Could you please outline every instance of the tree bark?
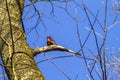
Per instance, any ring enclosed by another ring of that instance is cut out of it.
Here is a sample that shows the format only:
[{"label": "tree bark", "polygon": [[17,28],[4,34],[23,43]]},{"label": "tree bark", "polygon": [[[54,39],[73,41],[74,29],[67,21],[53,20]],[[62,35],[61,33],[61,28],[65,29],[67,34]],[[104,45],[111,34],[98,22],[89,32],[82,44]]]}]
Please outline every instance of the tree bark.
[{"label": "tree bark", "polygon": [[2,58],[4,68],[9,80],[45,80],[44,76],[43,75],[37,66],[34,60],[34,56],[38,55],[37,54],[46,52],[51,51],[57,51],[55,50],[61,51],[68,52],[75,56],[82,56],[82,55],[73,51],[69,49],[67,49],[62,46],[61,46],[54,44],[45,46],[34,50],[30,48],[28,44],[26,42],[26,35],[24,33],[24,29],[22,29],[20,25],[22,12],[23,12],[24,4],[24,0],[0,0],[0,55]]},{"label": "tree bark", "polygon": [[7,74],[9,80],[45,80],[45,79],[41,72],[37,66],[34,60],[34,57],[35,51],[29,47],[29,46],[26,42],[26,37],[23,30],[20,26],[21,18],[22,13],[24,4],[24,0],[0,0],[0,51],[4,67],[5,67],[5,71]]}]

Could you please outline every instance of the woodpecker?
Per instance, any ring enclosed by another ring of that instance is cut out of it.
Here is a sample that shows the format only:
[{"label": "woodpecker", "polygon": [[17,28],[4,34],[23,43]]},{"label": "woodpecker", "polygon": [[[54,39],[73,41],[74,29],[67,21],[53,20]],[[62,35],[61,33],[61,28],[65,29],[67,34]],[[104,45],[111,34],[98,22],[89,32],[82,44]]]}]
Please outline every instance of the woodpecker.
[{"label": "woodpecker", "polygon": [[47,43],[48,47],[50,45],[56,45],[56,42],[49,36],[47,36]]}]

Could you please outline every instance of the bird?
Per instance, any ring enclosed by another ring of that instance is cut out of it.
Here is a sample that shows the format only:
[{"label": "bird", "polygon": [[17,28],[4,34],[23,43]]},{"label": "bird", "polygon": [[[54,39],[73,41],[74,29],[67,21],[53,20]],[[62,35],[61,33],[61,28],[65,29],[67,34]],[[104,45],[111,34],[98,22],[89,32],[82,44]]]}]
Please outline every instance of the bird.
[{"label": "bird", "polygon": [[48,47],[50,45],[57,45],[55,41],[50,37],[52,36],[47,36],[47,43]]},{"label": "bird", "polygon": [[51,36],[47,36],[47,46],[54,45],[56,45],[57,46],[52,49],[53,50],[57,50],[67,52],[71,53],[73,55],[77,56],[81,56],[81,54],[77,52],[75,52],[62,46],[61,46],[57,45],[57,44],[56,43],[52,38]]}]

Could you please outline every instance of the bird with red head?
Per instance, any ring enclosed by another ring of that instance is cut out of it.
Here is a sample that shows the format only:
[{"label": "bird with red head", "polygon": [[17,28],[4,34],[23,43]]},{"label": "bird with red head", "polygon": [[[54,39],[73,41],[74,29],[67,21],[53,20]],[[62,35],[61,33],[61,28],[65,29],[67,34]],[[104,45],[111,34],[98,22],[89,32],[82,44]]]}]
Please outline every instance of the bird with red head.
[{"label": "bird with red head", "polygon": [[56,45],[56,42],[50,37],[52,36],[47,36],[47,43],[48,47],[50,45]]}]

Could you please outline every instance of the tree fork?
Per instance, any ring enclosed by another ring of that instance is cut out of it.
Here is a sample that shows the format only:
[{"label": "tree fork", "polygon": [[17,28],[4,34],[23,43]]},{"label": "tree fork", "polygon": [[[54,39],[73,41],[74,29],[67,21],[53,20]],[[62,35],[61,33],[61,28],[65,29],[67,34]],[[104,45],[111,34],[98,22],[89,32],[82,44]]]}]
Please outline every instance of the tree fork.
[{"label": "tree fork", "polygon": [[3,67],[5,67],[5,72],[6,72],[9,79],[10,80],[26,80],[30,79],[31,80],[45,80],[45,79],[41,72],[37,66],[34,60],[34,55],[33,57],[34,51],[35,50],[32,50],[26,42],[26,37],[23,31],[20,26],[21,18],[22,13],[24,4],[24,0],[4,0],[0,1],[0,33],[0,48],[2,60],[4,65],[8,65]]},{"label": "tree fork", "polygon": [[24,0],[0,0],[0,34],[0,53],[2,58],[3,64],[5,68],[5,73],[6,71],[9,80],[45,80],[44,76],[43,75],[37,66],[35,61],[34,60],[34,56],[36,56],[38,54],[50,51],[57,51],[55,50],[67,52],[71,53],[76,56],[81,56],[81,54],[75,52],[69,49],[67,49],[62,46],[56,45],[57,44],[48,45],[40,48],[34,49],[36,50],[31,49],[27,43],[26,42],[26,37],[24,33],[24,29],[21,28],[20,23],[22,19],[21,18],[24,6]]}]

